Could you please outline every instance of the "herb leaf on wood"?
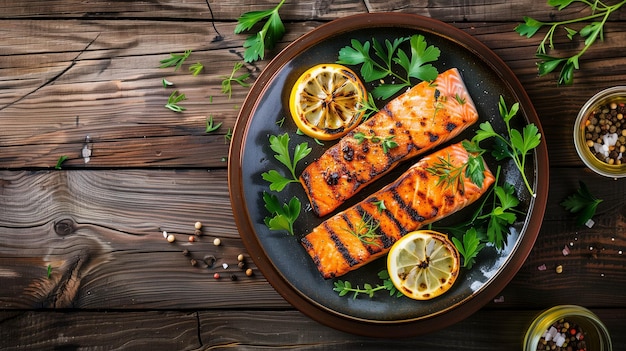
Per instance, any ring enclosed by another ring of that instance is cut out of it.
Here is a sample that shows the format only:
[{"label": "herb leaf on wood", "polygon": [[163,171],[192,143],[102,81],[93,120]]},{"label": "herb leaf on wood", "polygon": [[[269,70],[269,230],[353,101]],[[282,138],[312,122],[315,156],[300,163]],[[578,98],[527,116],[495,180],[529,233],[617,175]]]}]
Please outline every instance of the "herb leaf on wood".
[{"label": "herb leaf on wood", "polygon": [[252,62],[264,58],[265,50],[274,47],[278,40],[282,38],[285,32],[285,28],[279,14],[279,10],[286,0],[282,0],[277,6],[271,9],[258,11],[251,11],[243,14],[237,19],[238,23],[234,31],[237,34],[250,30],[254,25],[267,18],[267,20],[260,31],[255,34],[248,37],[244,43],[244,62]]},{"label": "herb leaf on wood", "polygon": [[[610,15],[621,7],[626,4],[626,0],[620,2],[613,5],[608,5],[600,1],[576,0],[549,0],[548,5],[556,7],[559,11],[576,2],[589,6],[591,14],[563,21],[544,22],[528,17],[524,17],[524,23],[517,25],[515,31],[521,35],[531,39],[542,27],[548,27],[548,30],[538,46],[536,56],[541,60],[538,64],[539,75],[543,76],[553,71],[561,65],[561,70],[559,74],[558,81],[558,85],[569,85],[573,84],[574,78],[574,71],[580,68],[579,60],[597,39],[603,40],[603,28]],[[558,28],[563,28],[567,37],[570,41],[575,39],[577,35],[584,40],[584,46],[579,52],[568,57],[559,57],[548,55],[548,49],[554,49],[554,36]],[[571,28],[572,24],[587,22],[594,21],[578,30]]]},{"label": "herb leaf on wood", "polygon": [[559,204],[562,206],[568,211],[577,215],[577,224],[582,226],[594,216],[598,206],[603,200],[595,197],[589,190],[584,182],[580,181],[578,190],[569,196]]}]

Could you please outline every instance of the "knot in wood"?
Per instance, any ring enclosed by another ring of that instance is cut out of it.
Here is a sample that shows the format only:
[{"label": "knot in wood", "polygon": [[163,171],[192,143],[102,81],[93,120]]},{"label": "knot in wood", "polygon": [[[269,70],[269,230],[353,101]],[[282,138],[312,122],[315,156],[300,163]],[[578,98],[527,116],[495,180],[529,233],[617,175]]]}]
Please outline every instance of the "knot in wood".
[{"label": "knot in wood", "polygon": [[56,234],[64,236],[67,235],[71,234],[75,231],[75,227],[74,222],[70,219],[64,219],[60,221],[55,223],[54,228]]}]

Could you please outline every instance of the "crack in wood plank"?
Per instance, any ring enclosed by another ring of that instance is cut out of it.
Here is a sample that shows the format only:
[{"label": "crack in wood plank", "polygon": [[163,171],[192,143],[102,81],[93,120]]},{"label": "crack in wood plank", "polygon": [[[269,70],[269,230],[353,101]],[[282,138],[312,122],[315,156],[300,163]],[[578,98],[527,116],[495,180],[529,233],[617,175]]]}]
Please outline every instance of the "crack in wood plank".
[{"label": "crack in wood plank", "polygon": [[84,48],[79,51],[77,55],[73,58],[68,66],[57,74],[40,85],[31,91],[11,102],[10,102],[4,106],[0,107],[0,111],[1,111],[18,103],[33,94],[47,86],[53,83],[75,66],[79,58],[83,53],[87,51],[90,46],[98,39],[101,33],[98,33],[95,38],[90,41]]}]

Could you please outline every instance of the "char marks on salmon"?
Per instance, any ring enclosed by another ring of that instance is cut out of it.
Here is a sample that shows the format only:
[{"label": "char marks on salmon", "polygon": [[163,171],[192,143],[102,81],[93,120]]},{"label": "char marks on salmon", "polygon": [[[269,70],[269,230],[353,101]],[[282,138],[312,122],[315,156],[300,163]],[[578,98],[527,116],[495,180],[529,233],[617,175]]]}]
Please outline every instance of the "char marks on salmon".
[{"label": "char marks on salmon", "polygon": [[[441,73],[433,82],[422,82],[391,101],[373,116],[345,136],[305,169],[299,178],[307,194],[314,212],[319,216],[327,215],[363,188],[391,170],[401,162],[426,152],[458,135],[462,131],[478,120],[478,113],[458,70],[454,68]],[[385,152],[384,140],[391,140],[396,143],[397,147],[390,148]]]},{"label": "char marks on salmon", "polygon": [[483,185],[476,185],[469,178],[461,177],[459,184],[449,184],[440,180],[439,176],[430,171],[444,159],[455,167],[462,166],[467,163],[469,154],[460,143],[449,146],[425,157],[412,166],[394,182],[374,193],[359,203],[327,219],[304,237],[300,241],[324,278],[338,277],[367,263],[387,253],[391,246],[402,236],[423,226],[441,219],[465,207],[480,198],[494,182],[494,176],[485,164]]}]

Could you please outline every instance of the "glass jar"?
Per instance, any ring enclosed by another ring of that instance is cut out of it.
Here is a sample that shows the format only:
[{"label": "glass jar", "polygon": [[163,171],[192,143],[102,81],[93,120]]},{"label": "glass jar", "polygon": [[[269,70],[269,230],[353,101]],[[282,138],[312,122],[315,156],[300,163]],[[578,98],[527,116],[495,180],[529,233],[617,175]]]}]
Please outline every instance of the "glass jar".
[{"label": "glass jar", "polygon": [[[621,104],[626,104],[626,86],[615,86],[601,91],[596,94],[585,103],[579,112],[574,125],[574,142],[577,153],[586,166],[598,174],[608,177],[617,178],[626,177],[626,161],[621,161],[621,164],[612,164],[599,159],[594,153],[595,152],[603,156],[610,151],[603,149],[608,147],[611,143],[598,143],[593,141],[589,141],[585,134],[589,132],[587,128],[591,121],[592,115],[602,107],[612,103]],[[602,131],[599,136],[607,135],[604,139],[604,141],[610,140],[609,134],[615,134],[611,137],[618,137],[626,138],[622,133],[612,133]],[[626,118],[622,117],[618,123],[623,124],[618,130],[626,130]],[[623,153],[624,160],[626,160],[626,153]],[[595,144],[594,146],[588,145],[588,142]]]},{"label": "glass jar", "polygon": [[596,351],[612,351],[612,343],[607,329],[596,315],[584,307],[573,305],[559,305],[546,310],[539,314],[532,322],[525,335],[523,351],[538,351],[537,347],[542,337],[550,327],[562,320],[578,325],[580,329],[584,332],[584,339],[587,345],[586,349]]}]

